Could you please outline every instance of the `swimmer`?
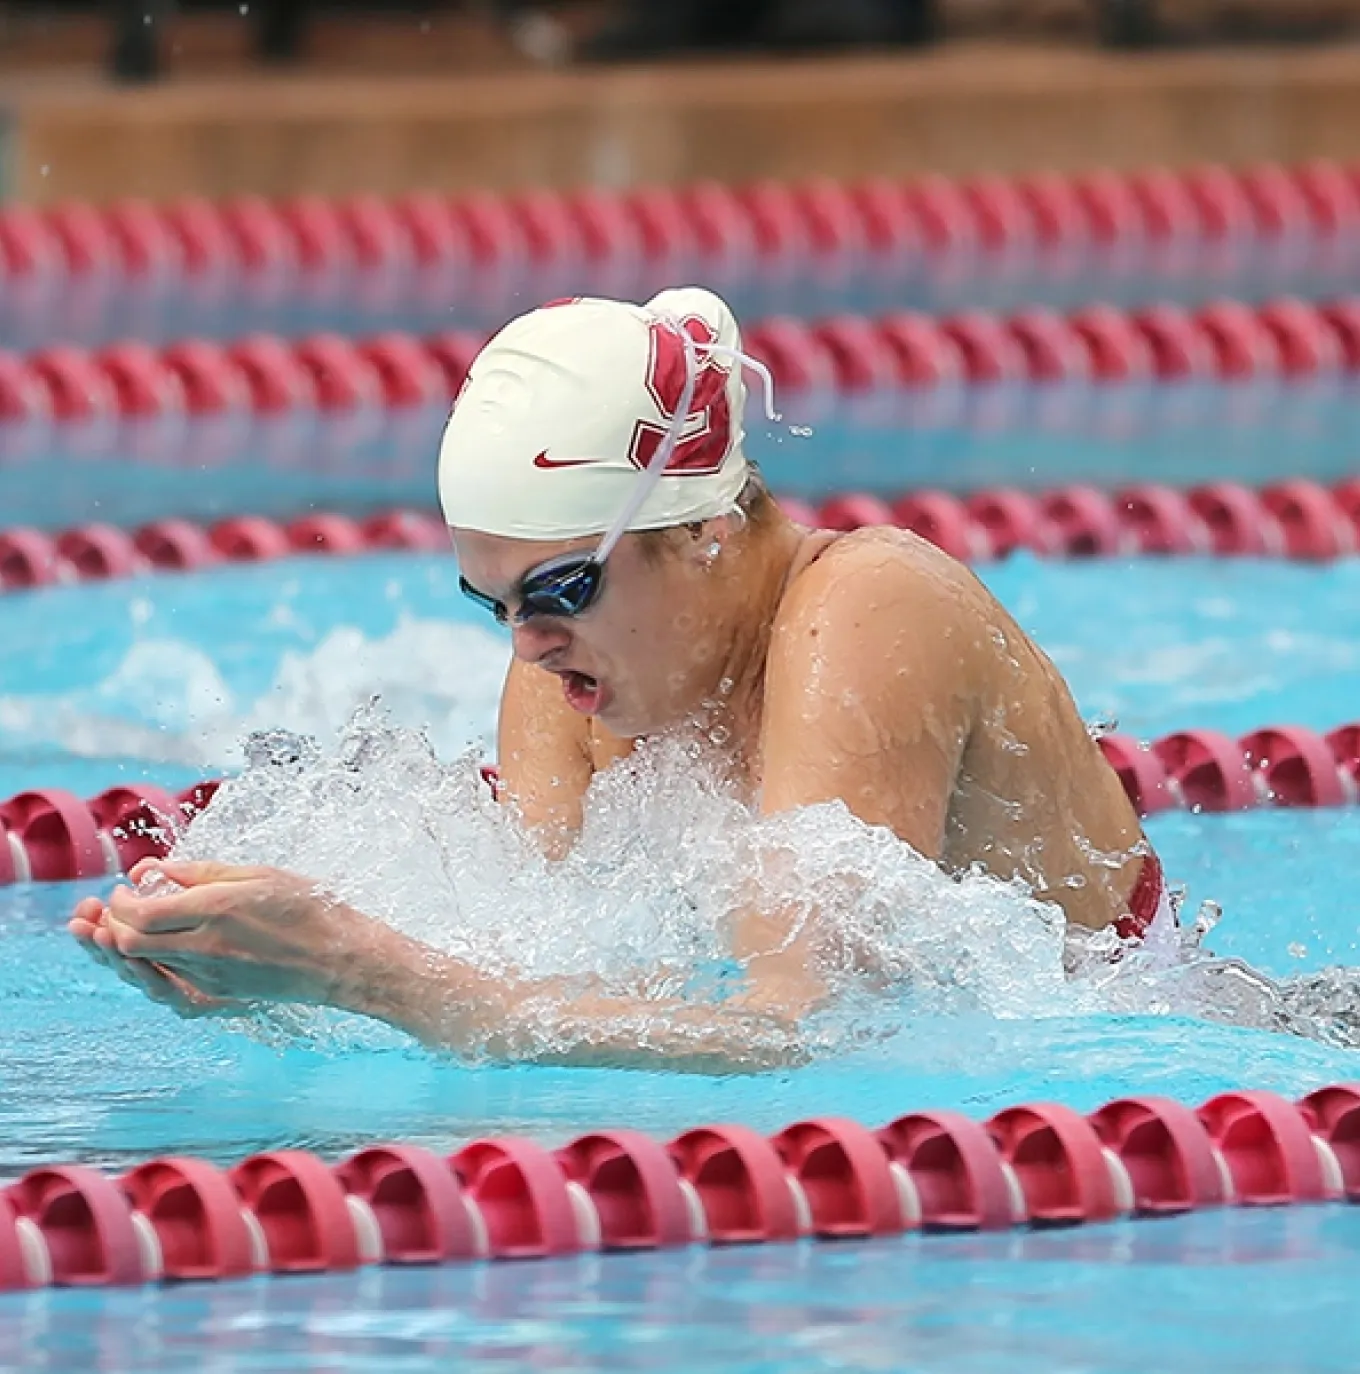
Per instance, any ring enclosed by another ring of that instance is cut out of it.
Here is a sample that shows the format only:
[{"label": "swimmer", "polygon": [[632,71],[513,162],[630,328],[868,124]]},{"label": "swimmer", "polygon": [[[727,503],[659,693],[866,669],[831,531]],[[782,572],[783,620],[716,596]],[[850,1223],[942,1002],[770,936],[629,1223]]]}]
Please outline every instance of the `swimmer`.
[{"label": "swimmer", "polygon": [[[1136,936],[1171,914],[1161,870],[1123,788],[1082,721],[1061,675],[969,569],[910,532],[880,527],[843,534],[805,528],[783,514],[743,450],[747,371],[769,380],[743,353],[733,314],[711,292],[690,288],[666,291],[644,306],[590,298],[554,303],[511,322],[479,354],[445,427],[438,484],[467,596],[509,629],[515,653],[502,694],[498,733],[499,796],[551,857],[566,853],[580,828],[590,781],[648,736],[692,732],[718,759],[730,783],[761,814],[838,801],[867,825],[884,827],[951,874],[980,868],[1004,880],[1019,878],[1076,926]],[[92,954],[149,995],[187,1014],[265,1000],[328,1004],[386,1021],[435,1046],[516,1055],[515,1008],[561,992],[541,983],[496,981],[319,892],[312,880],[275,870],[150,861],[133,871],[134,882],[160,871],[166,891],[120,889],[78,905],[70,929]],[[741,1055],[744,1016],[795,1026],[825,993],[803,934],[793,938],[781,911],[751,909],[734,923],[733,954],[746,966],[746,992],[719,1005],[676,1008],[683,1022],[709,1028],[714,1065]],[[664,1035],[640,1052],[625,999],[582,991],[562,1009],[587,1061],[666,1060]]]}]

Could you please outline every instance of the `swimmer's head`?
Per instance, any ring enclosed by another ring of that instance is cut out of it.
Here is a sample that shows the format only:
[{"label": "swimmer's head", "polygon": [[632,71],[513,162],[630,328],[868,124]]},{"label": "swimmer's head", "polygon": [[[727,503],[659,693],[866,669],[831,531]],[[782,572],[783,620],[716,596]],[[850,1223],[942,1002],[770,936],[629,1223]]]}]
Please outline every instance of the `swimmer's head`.
[{"label": "swimmer's head", "polygon": [[[716,650],[704,628],[720,614],[714,568],[720,553],[774,508],[743,452],[742,416],[746,399],[738,326],[726,305],[710,292],[693,288],[664,292],[645,305],[585,298],[544,307],[510,323],[477,356],[445,430],[440,457],[440,494],[468,594],[513,627],[517,655],[562,676],[568,702],[622,734],[642,734],[672,722],[705,685]],[[675,557],[656,557],[663,544]]]},{"label": "swimmer's head", "polygon": [[[698,288],[665,291],[644,305],[585,297],[556,303],[518,317],[498,333],[475,359],[444,432],[439,461],[439,494],[449,527],[539,542],[606,534],[640,494],[644,497],[624,522],[627,531],[659,529],[733,512],[747,476],[742,424],[746,395],[739,355],[740,337],[733,314],[716,295]],[[671,435],[663,469],[641,494],[639,482]],[[688,392],[687,414],[679,414]]]}]

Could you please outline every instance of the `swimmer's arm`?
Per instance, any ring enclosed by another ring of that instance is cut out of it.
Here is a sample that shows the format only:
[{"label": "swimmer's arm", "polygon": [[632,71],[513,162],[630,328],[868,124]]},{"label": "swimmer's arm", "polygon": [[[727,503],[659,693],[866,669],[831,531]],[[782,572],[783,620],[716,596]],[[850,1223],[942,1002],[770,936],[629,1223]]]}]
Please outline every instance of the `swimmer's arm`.
[{"label": "swimmer's arm", "polygon": [[570,847],[582,824],[583,800],[593,775],[588,720],[566,705],[558,678],[517,658],[512,660],[502,695],[498,726],[499,796],[515,808],[527,829],[538,837],[548,853],[557,858]]},{"label": "swimmer's arm", "polygon": [[386,1022],[432,1048],[505,1061],[550,1062],[574,1066],[637,1067],[716,1073],[752,1071],[793,1064],[807,1055],[798,1035],[798,1019],[768,985],[722,1003],[690,1004],[681,1000],[620,996],[594,991],[577,980],[556,978],[513,980],[487,977],[456,958],[442,954],[386,926],[373,925],[374,947],[349,963],[351,980],[336,989],[329,1000],[338,1007]]},{"label": "swimmer's arm", "polygon": [[977,676],[979,621],[967,610],[974,592],[966,569],[932,568],[928,577],[894,563],[879,567],[868,550],[853,571],[830,557],[807,572],[791,594],[772,639],[768,661],[762,743],[764,766],[761,805],[766,814],[838,800],[864,823],[887,827],[926,858],[942,858],[947,817],[975,713],[973,682]]},{"label": "swimmer's arm", "polygon": [[[969,731],[971,708],[965,686],[972,668],[958,646],[965,637],[941,632],[955,611],[937,602],[935,590],[858,576],[849,581],[829,559],[801,578],[774,631],[767,666],[761,755],[764,763],[760,805],[766,815],[838,800],[867,824],[887,827],[926,858],[938,861],[943,854],[947,814]],[[803,907],[796,913],[763,906],[753,900],[734,923],[734,955],[744,962],[755,998],[790,1015],[803,1016],[823,1003],[827,990],[811,951],[822,916]]]}]

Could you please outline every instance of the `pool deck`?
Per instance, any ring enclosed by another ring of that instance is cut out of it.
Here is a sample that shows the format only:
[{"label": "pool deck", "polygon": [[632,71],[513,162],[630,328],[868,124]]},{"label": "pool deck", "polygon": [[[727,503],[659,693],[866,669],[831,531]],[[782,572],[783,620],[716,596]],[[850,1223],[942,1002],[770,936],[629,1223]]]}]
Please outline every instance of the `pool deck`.
[{"label": "pool deck", "polygon": [[708,177],[734,180],[816,174],[1013,172],[1031,169],[1360,157],[1360,43],[1119,55],[1055,41],[954,41],[927,52],[795,61],[710,61],[651,67],[539,70],[487,34],[433,42],[419,67],[403,71],[313,62],[296,72],[252,71],[226,61],[179,71],[157,86],[116,87],[102,77],[94,51],[0,75],[0,122],[6,195],[32,202],[182,194],[399,192],[412,189],[673,183]]}]

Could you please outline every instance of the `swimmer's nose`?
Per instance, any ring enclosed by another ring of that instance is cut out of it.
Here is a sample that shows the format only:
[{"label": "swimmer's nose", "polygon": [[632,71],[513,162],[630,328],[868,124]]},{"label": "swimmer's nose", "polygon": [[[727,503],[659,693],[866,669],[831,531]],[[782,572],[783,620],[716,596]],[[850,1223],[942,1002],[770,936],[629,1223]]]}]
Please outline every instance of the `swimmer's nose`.
[{"label": "swimmer's nose", "polygon": [[568,647],[571,641],[571,629],[561,620],[546,616],[537,616],[512,626],[512,644],[515,655],[522,661],[536,666],[542,664],[544,660]]}]

